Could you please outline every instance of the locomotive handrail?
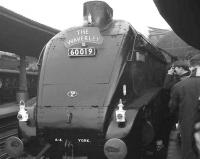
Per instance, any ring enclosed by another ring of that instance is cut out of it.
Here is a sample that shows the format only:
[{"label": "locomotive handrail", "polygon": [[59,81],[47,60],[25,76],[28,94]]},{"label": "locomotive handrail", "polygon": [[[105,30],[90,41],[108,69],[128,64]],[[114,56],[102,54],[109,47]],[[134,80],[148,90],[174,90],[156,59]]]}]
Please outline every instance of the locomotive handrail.
[{"label": "locomotive handrail", "polygon": [[42,49],[41,51],[37,62],[37,66],[40,66],[41,65],[41,61],[44,53],[44,51],[46,47],[46,44]]},{"label": "locomotive handrail", "polygon": [[132,25],[131,27],[133,30],[134,31],[135,31],[135,38],[134,36],[133,46],[132,50],[128,56],[127,61],[133,61],[133,55],[135,51],[135,45],[138,33],[134,30],[133,28]]}]

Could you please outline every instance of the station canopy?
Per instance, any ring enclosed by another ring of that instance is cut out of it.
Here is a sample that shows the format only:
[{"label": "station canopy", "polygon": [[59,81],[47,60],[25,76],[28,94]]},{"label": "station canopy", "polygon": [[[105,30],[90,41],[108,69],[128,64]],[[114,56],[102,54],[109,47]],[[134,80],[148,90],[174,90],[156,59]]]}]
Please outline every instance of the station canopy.
[{"label": "station canopy", "polygon": [[44,46],[53,36],[59,32],[60,31],[50,27],[49,27],[29,19],[24,17],[5,8],[0,6],[0,50],[3,51],[14,53],[21,56],[29,56],[38,57],[41,51]]},{"label": "station canopy", "polygon": [[179,59],[185,60],[189,59],[193,56],[200,53],[200,51],[191,46],[186,43],[176,35],[173,31],[169,31],[161,38],[159,40],[156,45],[160,48],[164,49],[166,51],[172,55],[176,56]]},{"label": "station canopy", "polygon": [[160,13],[163,17],[168,23],[176,34],[189,44],[197,48],[198,49],[200,49],[200,42],[199,44],[200,38],[200,0],[153,0],[156,5]]}]

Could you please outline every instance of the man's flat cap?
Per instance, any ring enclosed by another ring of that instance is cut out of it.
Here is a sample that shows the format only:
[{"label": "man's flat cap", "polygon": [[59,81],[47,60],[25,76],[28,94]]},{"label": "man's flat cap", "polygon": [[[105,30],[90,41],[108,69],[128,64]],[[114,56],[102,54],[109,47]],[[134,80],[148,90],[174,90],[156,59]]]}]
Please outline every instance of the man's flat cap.
[{"label": "man's flat cap", "polygon": [[177,61],[176,61],[172,64],[176,67],[189,67],[189,63],[187,61],[179,60]]}]

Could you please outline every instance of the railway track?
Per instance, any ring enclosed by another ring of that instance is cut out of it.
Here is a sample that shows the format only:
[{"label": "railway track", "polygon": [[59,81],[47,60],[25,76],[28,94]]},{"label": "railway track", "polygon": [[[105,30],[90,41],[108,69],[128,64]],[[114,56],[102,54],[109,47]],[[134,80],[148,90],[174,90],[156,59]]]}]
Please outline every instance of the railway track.
[{"label": "railway track", "polygon": [[11,159],[8,155],[7,153],[3,153],[0,155],[0,159]]},{"label": "railway track", "polygon": [[9,154],[6,154],[4,150],[5,144],[6,139],[7,139],[12,136],[17,136],[17,121],[16,116],[12,116],[12,117],[5,118],[0,120],[0,159],[12,159],[7,155]]}]

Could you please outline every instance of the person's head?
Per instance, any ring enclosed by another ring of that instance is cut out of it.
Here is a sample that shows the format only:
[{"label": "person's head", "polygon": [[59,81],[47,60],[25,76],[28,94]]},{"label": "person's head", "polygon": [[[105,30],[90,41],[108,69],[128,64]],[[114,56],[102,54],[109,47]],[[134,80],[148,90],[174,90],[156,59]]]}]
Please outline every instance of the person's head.
[{"label": "person's head", "polygon": [[176,67],[174,68],[177,75],[182,75],[186,73],[187,72],[188,72],[185,68],[181,67]]},{"label": "person's head", "polygon": [[189,72],[189,66],[187,62],[185,61],[178,61],[174,62],[173,66],[176,74],[180,76],[181,75],[185,74],[185,73]]}]

